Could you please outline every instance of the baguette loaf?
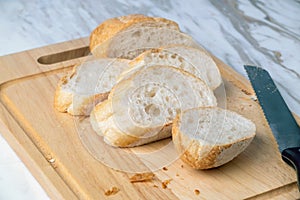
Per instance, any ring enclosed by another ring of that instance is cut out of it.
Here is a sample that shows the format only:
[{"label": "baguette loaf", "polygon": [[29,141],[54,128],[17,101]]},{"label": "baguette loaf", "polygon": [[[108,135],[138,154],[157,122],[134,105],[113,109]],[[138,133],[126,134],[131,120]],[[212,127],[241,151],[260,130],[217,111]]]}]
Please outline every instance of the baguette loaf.
[{"label": "baguette loaf", "polygon": [[141,69],[141,67],[147,67],[155,65],[170,65],[184,70],[189,73],[193,74],[204,81],[211,89],[215,89],[222,83],[222,79],[220,73],[216,64],[210,56],[210,55],[203,50],[196,48],[189,47],[181,45],[174,45],[166,47],[157,49],[153,49],[146,51],[140,55],[130,62],[130,68],[121,74],[120,79],[130,75],[136,71]]},{"label": "baguette loaf", "polygon": [[153,66],[137,71],[127,79],[123,79],[114,86],[107,100],[103,103],[96,106],[91,113],[90,119],[94,130],[100,135],[104,136],[104,141],[113,146],[124,147],[132,147],[148,143],[171,136],[171,125],[173,120],[177,113],[187,109],[202,106],[216,106],[216,100],[212,91],[202,80],[180,69],[169,66]]},{"label": "baguette loaf", "polygon": [[85,62],[79,65],[75,66],[71,74],[64,76],[60,81],[56,89],[55,97],[54,101],[54,105],[57,110],[61,112],[67,112],[73,115],[89,115],[90,112],[94,105],[107,99],[109,93],[114,84],[117,82],[117,78],[124,69],[128,68],[128,60],[122,59],[94,59]]},{"label": "baguette loaf", "polygon": [[217,167],[226,163],[233,159],[239,154],[246,149],[254,137],[256,129],[254,123],[238,114],[234,112],[215,107],[213,108],[196,108],[185,111],[177,115],[173,123],[172,132],[172,138],[176,149],[181,155],[181,159],[195,169],[207,169]]},{"label": "baguette loaf", "polygon": [[97,57],[102,57],[121,58],[132,59],[144,51],[149,49],[172,44],[179,44],[196,47],[198,46],[194,40],[189,36],[180,32],[178,25],[173,21],[162,18],[149,17],[142,15],[130,15],[121,17],[109,19],[98,26],[90,35],[90,49],[93,55]]}]

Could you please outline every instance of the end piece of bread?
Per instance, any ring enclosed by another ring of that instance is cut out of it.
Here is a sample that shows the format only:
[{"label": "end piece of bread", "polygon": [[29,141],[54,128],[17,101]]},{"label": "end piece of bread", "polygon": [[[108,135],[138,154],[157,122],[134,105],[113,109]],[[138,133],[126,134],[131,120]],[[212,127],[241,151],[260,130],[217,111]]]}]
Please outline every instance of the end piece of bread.
[{"label": "end piece of bread", "polygon": [[145,26],[150,27],[164,27],[178,31],[179,31],[179,28],[177,23],[173,21],[167,19],[156,17],[149,17],[144,15],[138,14],[133,14],[131,15],[123,16],[109,19],[100,24],[98,27],[93,30],[90,36],[90,44],[89,46],[92,53],[95,48],[95,47],[102,44],[121,31],[123,31],[129,27],[141,27]]},{"label": "end piece of bread", "polygon": [[255,135],[256,128],[253,122],[234,112],[216,107],[212,107],[208,108],[196,108],[185,111],[177,115],[173,123],[172,130],[172,139],[176,149],[181,155],[181,159],[195,169],[207,169],[220,166],[230,161],[246,149],[246,148],[251,142]]},{"label": "end piece of bread", "polygon": [[132,147],[148,143],[171,136],[171,124],[177,113],[187,109],[202,106],[216,106],[216,99],[211,89],[200,79],[191,74],[177,68],[169,66],[152,66],[138,71],[127,79],[124,79],[116,84],[109,95],[108,100],[95,107],[91,113],[90,120],[94,130],[100,135],[104,136],[105,142],[113,146],[122,147]]},{"label": "end piece of bread", "polygon": [[128,59],[133,59],[141,53],[152,48],[160,48],[158,47],[174,44],[181,44],[187,46],[199,47],[199,45],[188,35],[181,32],[180,31],[177,24],[173,21],[162,18],[157,18],[140,15],[130,15],[122,17],[107,20],[93,31],[90,37],[90,49],[93,55],[97,57],[123,58]]},{"label": "end piece of bread", "polygon": [[164,47],[157,49],[152,49],[144,52],[130,62],[130,68],[122,73],[122,74],[119,78],[121,79],[128,76],[136,71],[141,69],[141,67],[149,67],[155,65],[170,65],[181,69],[192,74],[201,79],[206,83],[207,83],[210,88],[214,90],[222,83],[222,79],[218,68],[216,64],[208,53],[198,48],[194,48],[181,45],[171,45],[173,46]]},{"label": "end piece of bread", "polygon": [[108,95],[110,91],[117,81],[117,78],[121,73],[124,69],[128,68],[128,60],[122,59],[92,59],[94,60],[89,60],[81,64],[74,67],[72,73],[65,76],[61,79],[57,86],[55,94],[54,105],[57,110],[61,112],[67,112],[73,115],[88,115],[94,106],[94,105],[107,99]]}]

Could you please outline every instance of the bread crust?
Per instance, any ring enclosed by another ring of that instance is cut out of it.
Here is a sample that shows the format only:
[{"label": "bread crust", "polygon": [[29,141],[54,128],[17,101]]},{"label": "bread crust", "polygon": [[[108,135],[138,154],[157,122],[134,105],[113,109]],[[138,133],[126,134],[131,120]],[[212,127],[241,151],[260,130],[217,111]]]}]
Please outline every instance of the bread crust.
[{"label": "bread crust", "polygon": [[173,21],[164,18],[154,17],[149,17],[144,15],[138,14],[133,14],[131,15],[123,16],[109,19],[100,24],[100,25],[93,30],[90,36],[90,43],[89,45],[91,53],[95,48],[95,47],[102,44],[106,41],[113,37],[118,33],[132,26],[139,25],[144,26],[163,27],[167,27],[174,30],[178,30],[179,32],[179,27],[177,23]]}]

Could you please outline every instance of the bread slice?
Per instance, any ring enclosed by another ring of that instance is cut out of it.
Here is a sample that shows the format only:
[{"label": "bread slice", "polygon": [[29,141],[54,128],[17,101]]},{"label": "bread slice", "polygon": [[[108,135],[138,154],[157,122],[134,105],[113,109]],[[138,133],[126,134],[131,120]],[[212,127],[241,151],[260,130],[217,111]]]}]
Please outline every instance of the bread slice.
[{"label": "bread slice", "polygon": [[117,78],[124,69],[128,68],[129,61],[124,59],[113,59],[94,59],[86,61],[83,63],[74,67],[72,73],[65,76],[60,80],[56,89],[55,97],[54,101],[54,105],[57,110],[61,112],[67,112],[73,115],[89,115],[90,112],[94,105],[106,99],[107,99],[109,93],[113,86],[117,82]]},{"label": "bread slice", "polygon": [[195,169],[207,169],[217,167],[228,162],[244,151],[251,142],[255,135],[256,128],[254,123],[240,115],[234,112],[216,107],[212,107],[208,108],[196,108],[187,110],[177,115],[173,123],[172,132],[172,139],[176,149],[181,155],[181,159]]},{"label": "bread slice", "polygon": [[152,49],[145,52],[140,55],[130,62],[130,68],[121,75],[120,79],[125,77],[123,76],[128,76],[138,70],[142,67],[147,67],[155,65],[170,65],[184,70],[196,76],[204,81],[211,89],[215,89],[222,83],[222,79],[218,68],[216,64],[211,57],[205,50],[201,50],[198,48],[194,48],[181,45],[173,45],[171,46],[165,47],[157,49]]},{"label": "bread slice", "polygon": [[200,46],[189,36],[180,32],[178,25],[173,21],[162,18],[149,17],[141,15],[130,15],[117,18],[110,19],[104,22],[93,31],[90,36],[90,49],[93,55],[97,57],[102,57],[121,58],[132,59],[144,51],[152,48],[156,48],[172,44],[182,44],[188,46],[193,46],[195,47]]},{"label": "bread slice", "polygon": [[180,69],[169,66],[153,66],[137,71],[129,79],[124,79],[116,84],[109,95],[108,100],[101,104],[96,106],[91,113],[90,119],[94,130],[100,135],[104,136],[104,140],[110,145],[120,147],[132,147],[148,143],[171,136],[171,124],[177,113],[187,109],[202,106],[216,106],[216,99],[211,89],[200,79]]}]

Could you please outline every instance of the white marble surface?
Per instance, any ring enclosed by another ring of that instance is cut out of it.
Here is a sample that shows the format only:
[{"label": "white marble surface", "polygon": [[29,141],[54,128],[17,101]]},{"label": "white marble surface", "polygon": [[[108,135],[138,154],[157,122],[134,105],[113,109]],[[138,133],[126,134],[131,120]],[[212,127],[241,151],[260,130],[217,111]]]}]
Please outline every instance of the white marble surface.
[{"label": "white marble surface", "polygon": [[[268,0],[264,1],[254,0],[241,1],[231,0],[194,0],[188,1],[176,0],[153,0],[141,1],[119,0],[84,0],[62,1],[30,0],[26,1],[16,0],[7,1],[0,0],[0,56],[29,49],[86,36],[101,22],[107,18],[134,13],[142,13],[148,15],[165,17],[178,22],[182,30],[192,35],[202,45],[222,60],[244,75],[243,64],[254,64],[266,68],[273,77],[285,99],[292,111],[300,115],[300,20],[299,16],[300,10],[300,0]],[[0,135],[0,199],[47,199],[48,197],[23,164],[13,152]]]}]

